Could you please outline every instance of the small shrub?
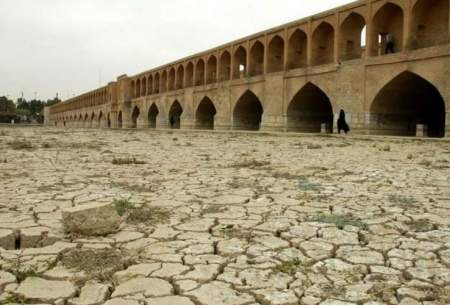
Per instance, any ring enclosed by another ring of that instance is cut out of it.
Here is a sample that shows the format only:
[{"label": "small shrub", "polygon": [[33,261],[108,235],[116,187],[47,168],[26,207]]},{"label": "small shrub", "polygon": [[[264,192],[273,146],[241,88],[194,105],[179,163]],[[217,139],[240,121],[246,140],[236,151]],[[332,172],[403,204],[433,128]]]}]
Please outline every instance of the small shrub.
[{"label": "small shrub", "polygon": [[300,176],[298,177],[299,181],[299,185],[298,183],[299,188],[303,191],[313,191],[318,192],[322,190],[323,190],[323,188],[320,184],[311,182],[307,177],[303,176]]},{"label": "small shrub", "polygon": [[133,203],[126,199],[122,199],[118,200],[114,200],[113,202],[113,205],[119,215],[122,216],[126,213],[135,208]]},{"label": "small shrub", "polygon": [[23,140],[17,140],[9,142],[8,143],[8,144],[12,149],[17,150],[30,150],[34,149],[34,148],[31,142]]},{"label": "small shrub", "polygon": [[267,166],[271,164],[270,163],[269,161],[260,161],[252,159],[253,160],[246,160],[232,164],[230,167],[235,168],[249,168],[254,169]]},{"label": "small shrub", "polygon": [[368,230],[368,225],[360,220],[352,218],[352,216],[348,215],[332,215],[320,214],[310,218],[309,221],[322,223],[333,224],[340,229],[344,229],[343,228],[348,225],[351,226],[358,227],[364,230]]},{"label": "small shrub", "polygon": [[292,276],[295,275],[295,274],[302,263],[300,259],[296,258],[294,260],[282,262],[280,265],[275,266],[273,269],[274,272],[279,273],[284,273]]},{"label": "small shrub", "polygon": [[89,277],[98,279],[102,281],[107,280],[116,272],[124,269],[132,263],[132,261],[128,259],[124,259],[122,253],[110,249],[100,250],[92,250],[76,249],[67,253],[61,257],[61,261],[64,267],[79,272],[85,272]]},{"label": "small shrub", "polygon": [[115,165],[137,165],[146,164],[146,162],[144,161],[138,160],[134,157],[118,158],[113,157],[112,164]]},{"label": "small shrub", "polygon": [[143,206],[143,207],[132,209],[129,214],[127,218],[127,222],[133,224],[137,224],[141,223],[154,225],[156,224],[165,223],[169,220],[170,216],[169,211],[156,207]]},{"label": "small shrub", "polygon": [[429,220],[425,219],[416,219],[418,220],[414,220],[407,222],[406,223],[412,231],[419,233],[428,232],[437,229],[436,225],[432,224]]}]

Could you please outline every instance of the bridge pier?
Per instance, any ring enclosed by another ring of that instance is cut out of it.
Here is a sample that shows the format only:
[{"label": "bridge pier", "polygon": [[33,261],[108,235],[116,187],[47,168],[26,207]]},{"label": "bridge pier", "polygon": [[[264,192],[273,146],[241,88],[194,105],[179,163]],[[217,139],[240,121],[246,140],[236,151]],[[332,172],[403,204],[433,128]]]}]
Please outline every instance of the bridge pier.
[{"label": "bridge pier", "polygon": [[279,115],[263,115],[261,124],[260,129],[261,131],[276,132],[281,132],[285,130],[285,119],[283,116]]}]

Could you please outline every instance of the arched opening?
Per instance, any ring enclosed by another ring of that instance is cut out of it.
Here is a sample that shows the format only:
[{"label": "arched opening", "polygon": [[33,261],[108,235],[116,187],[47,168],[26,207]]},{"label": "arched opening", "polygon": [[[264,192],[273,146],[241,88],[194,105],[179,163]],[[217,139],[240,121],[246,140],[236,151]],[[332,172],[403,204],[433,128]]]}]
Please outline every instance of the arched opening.
[{"label": "arched opening", "polygon": [[135,82],[133,81],[131,81],[131,98],[135,98],[136,96]]},{"label": "arched opening", "polygon": [[139,107],[135,106],[132,112],[132,118],[131,116],[132,122],[131,120],[132,125],[131,128],[137,128],[137,123],[140,113]]},{"label": "arched opening", "polygon": [[195,72],[195,84],[196,86],[200,86],[205,84],[205,64],[203,60],[204,59],[199,59],[196,65]]},{"label": "arched opening", "polygon": [[371,106],[371,121],[370,128],[372,134],[377,134],[403,136],[415,136],[417,132],[417,125],[423,125],[427,135],[430,137],[443,137],[445,134],[445,124],[446,116],[445,103],[437,88],[429,82],[416,74],[409,72],[404,72],[392,80],[382,88],[374,100]]},{"label": "arched opening", "polygon": [[267,69],[269,73],[283,71],[284,69],[284,41],[280,36],[276,35],[277,36],[273,37],[269,44],[268,49],[268,65]]},{"label": "arched opening", "polygon": [[206,81],[207,84],[211,84],[216,82],[217,80],[217,60],[215,56],[210,56],[210,57],[207,62]]},{"label": "arched opening", "polygon": [[208,97],[204,97],[200,103],[197,109],[195,118],[196,120],[196,128],[199,129],[214,129],[214,118],[216,114],[216,109],[213,103]]},{"label": "arched opening", "polygon": [[110,113],[108,113],[107,118],[107,127],[110,128],[111,128],[111,124]]},{"label": "arched opening", "polygon": [[141,95],[141,81],[139,78],[136,83],[136,98],[140,97]]},{"label": "arched opening", "polygon": [[339,47],[340,53],[340,60],[344,61],[349,60],[361,58],[364,50],[362,46],[362,33],[365,28],[366,24],[365,19],[359,14],[352,12],[344,21],[341,26],[340,33]]},{"label": "arched opening", "polygon": [[250,51],[250,64],[249,75],[251,76],[255,76],[260,75],[264,73],[264,47],[262,43],[258,41],[256,41],[252,47]]},{"label": "arched opening", "polygon": [[151,74],[148,78],[147,93],[149,95],[153,94],[153,78]]},{"label": "arched opening", "polygon": [[181,125],[181,116],[183,112],[183,110],[180,103],[176,100],[172,105],[169,112],[169,125],[171,129],[180,129]]},{"label": "arched opening", "polygon": [[101,127],[102,127],[102,123],[101,125],[103,117],[103,113],[101,112],[100,111],[98,118],[98,126]]},{"label": "arched opening", "polygon": [[371,55],[376,56],[391,53],[401,52],[403,48],[403,11],[398,5],[388,2],[380,8],[374,16],[371,37],[373,44]]},{"label": "arched opening", "polygon": [[193,86],[194,72],[194,66],[192,62],[189,62],[187,65],[186,70],[186,74],[185,87],[191,87]]},{"label": "arched opening", "polygon": [[327,95],[318,87],[311,83],[307,83],[294,97],[289,104],[287,111],[287,130],[293,132],[305,132],[320,133],[322,130],[322,124],[325,124],[325,128],[328,133],[332,133],[333,127],[333,111],[331,103]]},{"label": "arched opening", "polygon": [[307,37],[304,31],[297,29],[291,36],[289,40],[288,53],[288,69],[295,69],[305,67],[307,66]]},{"label": "arched opening", "polygon": [[231,56],[229,52],[228,51],[224,51],[220,58],[219,69],[219,81],[225,81],[230,80],[231,72]]},{"label": "arched opening", "polygon": [[159,111],[155,103],[153,103],[149,109],[148,114],[148,118],[149,128],[156,128],[157,121],[157,117],[159,113]]},{"label": "arched opening", "polygon": [[175,79],[176,73],[174,68],[171,68],[169,72],[168,86],[168,90],[170,91],[175,90]]},{"label": "arched opening", "polygon": [[411,46],[413,49],[422,48],[445,43],[449,41],[449,0],[420,0],[413,6],[412,17],[412,29]]},{"label": "arched opening", "polygon": [[334,28],[330,24],[326,22],[322,22],[315,30],[312,37],[312,65],[321,65],[328,64],[334,62]]},{"label": "arched opening", "polygon": [[142,96],[146,96],[147,94],[147,79],[144,77],[142,80],[141,84],[142,83],[141,97]]},{"label": "arched opening", "polygon": [[163,71],[161,74],[161,81],[160,88],[160,92],[163,93],[167,91],[167,71]]},{"label": "arched opening", "polygon": [[176,83],[176,89],[178,90],[183,89],[184,73],[184,69],[183,65],[180,65],[177,70]]},{"label": "arched opening", "polygon": [[122,128],[123,127],[123,123],[122,112],[121,110],[118,115],[118,128]]},{"label": "arched opening", "polygon": [[155,74],[154,83],[154,88],[153,92],[156,94],[160,93],[160,74],[158,73]]},{"label": "arched opening", "polygon": [[233,79],[237,79],[245,77],[247,73],[247,52],[245,48],[241,46],[235,51],[234,56],[233,75]]},{"label": "arched opening", "polygon": [[240,98],[237,102],[234,108],[233,115],[233,129],[238,130],[259,130],[260,128],[263,112],[263,108],[261,103],[257,96],[251,91],[247,90]]}]

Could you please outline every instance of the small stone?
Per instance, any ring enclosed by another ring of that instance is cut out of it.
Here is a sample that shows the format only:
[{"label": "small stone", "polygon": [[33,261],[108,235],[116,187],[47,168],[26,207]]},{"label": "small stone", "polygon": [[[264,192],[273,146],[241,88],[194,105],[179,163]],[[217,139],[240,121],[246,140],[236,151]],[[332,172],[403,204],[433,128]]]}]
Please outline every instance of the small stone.
[{"label": "small stone", "polygon": [[31,302],[46,302],[50,303],[55,301],[59,299],[67,299],[73,297],[76,293],[76,288],[72,283],[64,281],[50,281],[43,279],[35,277],[29,277],[22,282],[19,287],[15,292],[17,296]]},{"label": "small stone", "polygon": [[6,229],[0,229],[0,248],[3,248],[7,250],[14,250],[15,248],[15,235],[14,231]]},{"label": "small stone", "polygon": [[106,300],[110,293],[110,286],[109,286],[95,282],[88,282],[81,290],[80,296],[69,301],[69,304],[74,305],[101,305]]},{"label": "small stone", "polygon": [[120,224],[120,217],[111,203],[96,203],[94,204],[81,205],[73,208],[66,209],[62,211],[62,216],[66,231],[73,233],[78,233],[90,236],[105,235],[116,232]]}]

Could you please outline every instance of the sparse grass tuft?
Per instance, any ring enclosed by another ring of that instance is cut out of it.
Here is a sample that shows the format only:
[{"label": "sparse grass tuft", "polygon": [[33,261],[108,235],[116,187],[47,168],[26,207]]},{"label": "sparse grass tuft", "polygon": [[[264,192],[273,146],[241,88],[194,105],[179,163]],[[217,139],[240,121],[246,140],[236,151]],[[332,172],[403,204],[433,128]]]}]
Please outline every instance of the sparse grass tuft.
[{"label": "sparse grass tuft", "polygon": [[364,230],[368,230],[368,225],[362,221],[358,219],[354,219],[352,216],[348,215],[333,215],[319,214],[315,216],[314,216],[309,219],[309,221],[322,223],[333,224],[340,229],[344,229],[345,226],[351,226],[358,227]]},{"label": "sparse grass tuft", "polygon": [[129,211],[135,208],[134,204],[129,201],[130,200],[125,199],[121,199],[119,200],[115,200],[113,201],[113,205],[119,215],[122,216]]},{"label": "sparse grass tuft", "polygon": [[116,272],[127,268],[132,262],[131,260],[123,258],[123,254],[118,251],[110,250],[112,249],[98,250],[92,250],[76,249],[67,253],[61,257],[61,262],[66,268],[80,272],[85,272],[89,277],[98,279],[102,281],[109,280],[112,275]]},{"label": "sparse grass tuft", "polygon": [[307,177],[303,176],[300,176],[298,177],[299,181],[299,185],[298,183],[299,188],[303,191],[311,191],[318,192],[322,190],[323,190],[323,188],[320,184],[311,182]]},{"label": "sparse grass tuft", "polygon": [[17,150],[30,150],[34,149],[34,147],[31,142],[23,140],[13,140],[15,141],[8,142],[8,144],[12,149]]},{"label": "sparse grass tuft", "polygon": [[115,165],[137,165],[146,164],[146,162],[144,161],[138,160],[134,157],[118,158],[114,157],[112,161],[112,164]]},{"label": "sparse grass tuft", "polygon": [[250,160],[246,160],[234,163],[229,167],[236,168],[249,168],[254,169],[267,166],[271,164],[269,161],[260,161],[252,159]]},{"label": "sparse grass tuft", "polygon": [[116,210],[120,216],[126,216],[127,223],[134,224],[148,224],[153,225],[167,222],[170,217],[170,212],[164,209],[157,207],[150,207],[146,205],[141,206],[137,206],[133,203],[128,200],[121,199],[123,200],[114,200],[113,204]]},{"label": "sparse grass tuft", "polygon": [[273,268],[273,271],[277,273],[284,273],[292,276],[295,275],[295,274],[302,263],[300,259],[296,258],[290,261],[285,261],[278,265]]},{"label": "sparse grass tuft", "polygon": [[429,221],[428,219],[416,219],[418,220],[414,220],[406,222],[406,223],[412,231],[419,233],[428,232],[437,229],[437,226]]}]

